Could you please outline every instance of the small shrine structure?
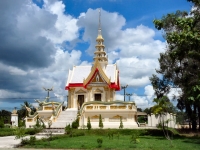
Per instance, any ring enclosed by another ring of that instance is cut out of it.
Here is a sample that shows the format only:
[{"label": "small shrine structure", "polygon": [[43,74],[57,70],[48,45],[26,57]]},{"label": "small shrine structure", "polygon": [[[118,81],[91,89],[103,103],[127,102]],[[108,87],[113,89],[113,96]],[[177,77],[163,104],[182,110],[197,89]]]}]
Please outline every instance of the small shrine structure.
[{"label": "small shrine structure", "polygon": [[16,108],[12,111],[11,118],[12,127],[13,126],[16,127],[14,126],[18,127],[18,116]]}]

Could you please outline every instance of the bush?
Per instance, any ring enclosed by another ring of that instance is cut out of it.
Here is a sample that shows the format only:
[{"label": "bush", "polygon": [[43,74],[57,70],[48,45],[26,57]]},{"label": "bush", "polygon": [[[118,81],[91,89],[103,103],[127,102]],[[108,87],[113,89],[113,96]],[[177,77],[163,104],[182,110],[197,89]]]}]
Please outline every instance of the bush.
[{"label": "bush", "polygon": [[4,128],[11,128],[11,124],[4,124]]},{"label": "bush", "polygon": [[138,116],[138,122],[141,123],[146,123],[147,122],[147,118],[146,118],[143,116]]},{"label": "bush", "polygon": [[88,118],[87,125],[87,129],[90,130],[91,128],[91,124],[89,116]]},{"label": "bush", "polygon": [[2,117],[0,117],[0,128],[4,128],[4,121]]},{"label": "bush", "polygon": [[76,120],[72,122],[72,127],[73,129],[77,129],[79,126],[79,119],[77,118]]},{"label": "bush", "polygon": [[15,131],[15,139],[23,139],[23,137],[27,136],[25,135],[25,131],[26,131],[24,127],[19,127],[21,128],[16,128]]},{"label": "bush", "polygon": [[98,146],[98,148],[101,148],[102,147],[103,139],[102,138],[98,138],[97,140]]},{"label": "bush", "polygon": [[22,139],[21,142],[22,147],[24,145],[30,144],[30,140],[26,138],[27,139]]},{"label": "bush", "polygon": [[38,127],[40,127],[41,126],[39,122],[39,118],[37,117],[35,126]]},{"label": "bush", "polygon": [[32,135],[34,135],[42,131],[42,128],[28,128],[25,130],[25,134]]},{"label": "bush", "polygon": [[134,142],[132,143],[136,144],[140,142],[139,139],[140,132],[136,131],[133,133],[132,133],[131,137],[130,142]]},{"label": "bush", "polygon": [[29,141],[31,145],[34,145],[36,141],[36,137],[34,136],[30,136],[30,141]]},{"label": "bush", "polygon": [[70,134],[72,130],[70,124],[68,124],[65,128],[65,132],[66,134]]},{"label": "bush", "polygon": [[99,126],[102,130],[103,127],[103,124],[101,114],[99,116]]},{"label": "bush", "polygon": [[119,128],[122,129],[123,129],[123,126],[122,117],[120,117],[120,124]]},{"label": "bush", "polygon": [[84,136],[85,136],[85,132],[81,131],[82,132],[75,132],[73,135],[73,137]]},{"label": "bush", "polygon": [[18,127],[25,127],[25,120],[19,120],[18,125]]}]

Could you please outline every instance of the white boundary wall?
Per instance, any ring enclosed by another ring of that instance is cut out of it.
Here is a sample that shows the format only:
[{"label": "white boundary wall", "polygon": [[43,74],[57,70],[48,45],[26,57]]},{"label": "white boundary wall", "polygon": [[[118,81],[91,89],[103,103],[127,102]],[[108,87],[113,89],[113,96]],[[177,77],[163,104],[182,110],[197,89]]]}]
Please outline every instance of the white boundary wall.
[{"label": "white boundary wall", "polygon": [[[176,128],[176,114],[169,113],[171,114],[168,113],[163,116],[164,117],[164,121],[165,121],[169,120],[168,125],[168,127],[175,128]],[[156,127],[160,122],[160,116],[158,115],[150,114],[152,115],[148,115],[148,126],[151,127]]]}]

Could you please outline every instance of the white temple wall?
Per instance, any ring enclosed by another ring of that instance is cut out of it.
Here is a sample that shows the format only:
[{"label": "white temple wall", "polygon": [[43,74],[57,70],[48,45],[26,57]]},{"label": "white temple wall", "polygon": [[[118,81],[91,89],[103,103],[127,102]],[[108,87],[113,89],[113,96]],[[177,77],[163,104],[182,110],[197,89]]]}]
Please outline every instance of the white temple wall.
[{"label": "white temple wall", "polygon": [[[99,113],[98,111],[94,112],[87,112],[84,114],[80,120],[80,127],[87,126],[88,117],[90,117],[90,120],[92,128],[99,128],[99,118],[98,118],[101,113],[101,115],[104,127],[105,128],[119,128],[120,122],[120,118],[115,118],[115,116],[121,116],[124,128],[134,128],[139,126],[137,124],[135,118],[136,113],[131,112],[117,111],[110,111],[104,112],[99,110]],[[96,118],[93,117],[97,116],[96,117]]]}]

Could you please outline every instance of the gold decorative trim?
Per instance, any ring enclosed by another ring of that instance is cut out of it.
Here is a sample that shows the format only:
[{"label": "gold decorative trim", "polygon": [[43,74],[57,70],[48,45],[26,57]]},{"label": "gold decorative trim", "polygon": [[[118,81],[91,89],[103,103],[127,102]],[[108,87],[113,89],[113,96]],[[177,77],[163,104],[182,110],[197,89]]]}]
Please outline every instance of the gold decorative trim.
[{"label": "gold decorative trim", "polygon": [[93,116],[92,115],[91,119],[99,119],[99,116],[97,115]]},{"label": "gold decorative trim", "polygon": [[100,106],[100,109],[106,109],[106,106]]},{"label": "gold decorative trim", "polygon": [[92,110],[93,108],[93,106],[87,106],[86,109],[88,110]]},{"label": "gold decorative trim", "polygon": [[44,107],[44,110],[52,110],[52,107]]},{"label": "gold decorative trim", "polygon": [[103,93],[103,91],[98,88],[97,89],[92,92],[94,93]]},{"label": "gold decorative trim", "polygon": [[32,122],[34,120],[32,119],[27,119],[27,122]]},{"label": "gold decorative trim", "polygon": [[87,93],[87,92],[81,89],[76,92],[75,93],[75,94],[86,93]]}]

